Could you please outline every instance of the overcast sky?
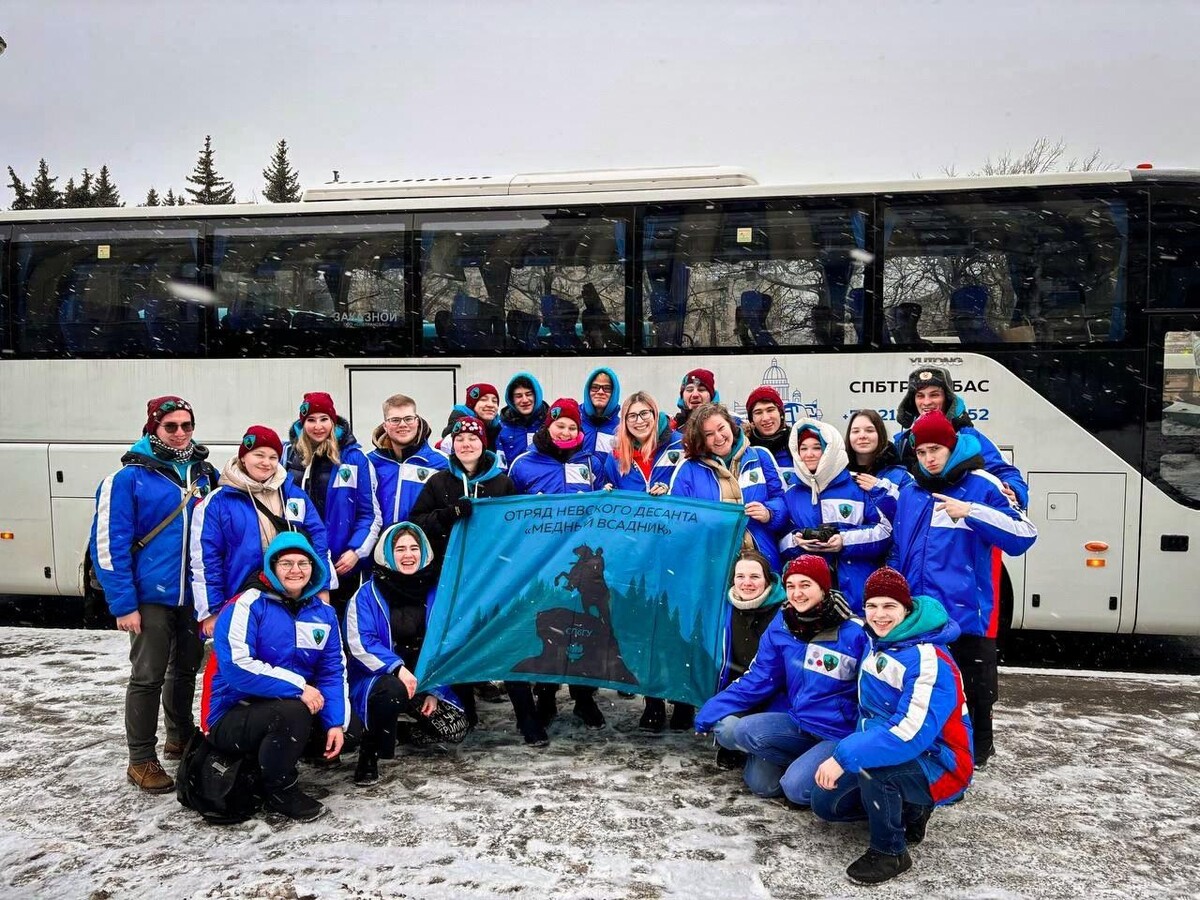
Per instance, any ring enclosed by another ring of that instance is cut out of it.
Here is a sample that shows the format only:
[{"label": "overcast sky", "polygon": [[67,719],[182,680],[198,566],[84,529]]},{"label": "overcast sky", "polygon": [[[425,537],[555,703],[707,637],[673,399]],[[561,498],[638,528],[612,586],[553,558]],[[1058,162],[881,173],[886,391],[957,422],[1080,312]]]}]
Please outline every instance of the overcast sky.
[{"label": "overcast sky", "polygon": [[[44,156],[63,187],[69,175],[107,163],[126,203],[142,202],[148,187],[181,192],[207,133],[212,135],[219,171],[233,180],[240,200],[262,195],[262,172],[279,137],[287,138],[304,185],[325,182],[335,167],[347,179],[716,163],[744,166],[765,183],[803,183],[933,175],[950,163],[964,171],[1007,149],[1020,151],[1040,136],[1063,139],[1081,157],[1095,148],[1117,165],[1200,166],[1199,121],[1193,112],[1200,82],[1196,53],[1200,6],[1195,0],[1007,2],[900,0],[861,3],[675,0],[628,2],[280,0],[178,2],[117,0],[3,0],[0,33],[9,45],[0,59],[0,167],[11,165],[27,181]],[[0,202],[6,209],[13,195],[3,187]]]}]

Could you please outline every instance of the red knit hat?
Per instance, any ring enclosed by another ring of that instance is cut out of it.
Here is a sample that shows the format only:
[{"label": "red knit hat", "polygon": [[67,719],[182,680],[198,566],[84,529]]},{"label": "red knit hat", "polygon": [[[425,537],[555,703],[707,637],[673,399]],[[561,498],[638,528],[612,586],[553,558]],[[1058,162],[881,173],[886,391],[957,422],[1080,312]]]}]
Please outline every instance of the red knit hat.
[{"label": "red knit hat", "polygon": [[322,414],[326,415],[333,419],[337,418],[335,407],[332,399],[328,393],[320,392],[311,392],[305,394],[299,409],[299,417],[302,421],[310,416]]},{"label": "red knit hat", "polygon": [[499,402],[499,392],[495,386],[487,383],[477,383],[469,386],[466,390],[465,401],[465,405],[469,408],[474,411],[479,400],[484,396],[490,394],[496,397]]},{"label": "red knit hat", "polygon": [[262,448],[269,448],[274,450],[278,456],[282,456],[283,448],[279,437],[275,431],[263,425],[254,425],[248,428],[241,441],[238,451],[238,459],[242,458],[252,450]]},{"label": "red knit hat", "polygon": [[869,599],[874,598],[886,597],[897,601],[909,611],[914,609],[909,586],[903,575],[896,570],[889,567],[882,567],[871,574],[865,582],[863,593],[864,602]]},{"label": "red knit hat", "polygon": [[761,403],[768,403],[773,404],[777,407],[781,414],[784,410],[784,404],[782,399],[776,390],[770,386],[763,385],[753,390],[747,399],[746,404],[747,415],[752,416],[756,404]]},{"label": "red knit hat", "polygon": [[164,417],[172,412],[183,411],[188,412],[194,426],[194,412],[191,405],[178,396],[172,395],[167,395],[151,399],[147,403],[147,420],[143,428],[143,434],[153,434],[161,424]]},{"label": "red knit hat", "polygon": [[911,430],[914,448],[926,444],[933,443],[953,450],[957,442],[957,434],[952,424],[942,411],[934,410],[919,417],[913,424]]},{"label": "red knit hat", "polygon": [[691,383],[697,384],[703,386],[708,392],[711,398],[715,399],[716,395],[715,382],[714,374],[709,370],[701,368],[697,368],[690,371],[685,375],[681,383],[680,392],[680,397],[682,397],[684,387]]},{"label": "red knit hat", "polygon": [[787,565],[783,574],[783,579],[785,586],[788,578],[793,575],[802,575],[807,577],[819,586],[823,592],[828,592],[831,587],[831,574],[826,560],[819,556],[811,554],[805,554],[791,560]]},{"label": "red knit hat", "polygon": [[450,432],[452,443],[460,434],[475,434],[486,448],[488,444],[485,425],[477,418],[472,416],[463,416],[455,420]]},{"label": "red knit hat", "polygon": [[544,424],[548,426],[558,419],[566,418],[574,421],[577,426],[581,428],[581,414],[578,402],[571,398],[560,398],[551,404]]}]

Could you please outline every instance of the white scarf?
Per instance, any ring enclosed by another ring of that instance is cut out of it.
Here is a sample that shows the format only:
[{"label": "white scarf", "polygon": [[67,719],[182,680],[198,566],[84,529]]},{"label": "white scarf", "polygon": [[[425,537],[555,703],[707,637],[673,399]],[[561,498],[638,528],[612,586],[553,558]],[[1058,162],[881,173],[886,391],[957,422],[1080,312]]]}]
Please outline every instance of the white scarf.
[{"label": "white scarf", "polygon": [[[832,426],[826,423],[803,417],[795,424],[788,438],[788,446],[793,460],[796,476],[811,488],[812,504],[818,503],[820,494],[839,474],[847,468],[849,460],[842,435]],[[802,430],[817,431],[824,443],[824,449],[815,472],[810,472],[805,464],[801,461],[798,450],[799,442],[798,436]]]}]

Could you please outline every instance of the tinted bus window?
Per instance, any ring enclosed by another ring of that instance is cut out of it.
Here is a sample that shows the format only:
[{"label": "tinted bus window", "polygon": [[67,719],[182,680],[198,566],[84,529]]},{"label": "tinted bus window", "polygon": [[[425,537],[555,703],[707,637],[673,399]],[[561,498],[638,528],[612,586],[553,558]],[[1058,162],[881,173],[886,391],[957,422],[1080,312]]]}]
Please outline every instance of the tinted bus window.
[{"label": "tinted bus window", "polygon": [[408,348],[405,303],[405,223],[395,218],[348,216],[339,218],[306,218],[227,221],[215,224],[212,231],[212,261],[218,325],[209,353],[226,356],[285,356],[301,354],[362,356],[367,355],[406,355]]},{"label": "tinted bus window", "polygon": [[1129,244],[1129,211],[1126,198],[1065,198],[1050,196],[1019,202],[938,196],[897,202],[885,212],[884,313],[887,342],[908,346],[924,344],[1076,343],[1120,341],[1124,336]]},{"label": "tinted bus window", "polygon": [[1161,392],[1159,397],[1152,396],[1159,383],[1151,384],[1151,410],[1146,435],[1147,474],[1177,499],[1194,507],[1200,506],[1200,330],[1186,330],[1183,326],[1200,324],[1192,314],[1187,319],[1156,323],[1159,329],[1151,339],[1152,366],[1162,365]]},{"label": "tinted bus window", "polygon": [[200,249],[199,226],[190,222],[132,223],[61,223],[17,228],[12,247],[14,279],[11,291],[17,352],[77,356],[197,355],[202,353],[206,308],[196,297]]},{"label": "tinted bus window", "polygon": [[863,343],[863,276],[867,214],[852,208],[806,208],[799,204],[706,204],[700,207],[649,207],[643,220],[643,309],[649,346],[664,348],[768,347],[781,346],[839,346]]},{"label": "tinted bus window", "polygon": [[9,265],[8,247],[11,229],[7,227],[0,227],[0,351],[12,351],[10,340],[10,320],[11,310],[8,281]]},{"label": "tinted bus window", "polygon": [[582,211],[555,209],[421,216],[416,223],[420,233],[421,308],[424,348],[434,352],[479,351],[600,351],[625,347],[626,265],[626,217],[601,209]]},{"label": "tinted bus window", "polygon": [[1200,309],[1200,190],[1193,186],[1160,185],[1153,188],[1151,214],[1151,272],[1149,301],[1152,307]]}]

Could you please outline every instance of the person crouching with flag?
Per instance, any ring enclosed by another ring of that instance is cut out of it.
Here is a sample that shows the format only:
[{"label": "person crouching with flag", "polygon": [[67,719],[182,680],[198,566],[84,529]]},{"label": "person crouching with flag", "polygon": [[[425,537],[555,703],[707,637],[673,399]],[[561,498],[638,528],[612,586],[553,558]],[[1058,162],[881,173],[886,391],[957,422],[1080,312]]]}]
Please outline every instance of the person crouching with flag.
[{"label": "person crouching with flag", "polygon": [[959,634],[959,627],[934,597],[911,596],[907,580],[896,570],[882,567],[866,579],[864,594],[869,645],[860,666],[858,730],[838,743],[831,756],[817,769],[812,804],[814,813],[828,822],[869,821],[870,841],[867,851],[846,869],[850,881],[866,884],[881,883],[912,868],[908,846],[922,842],[934,806],[951,803],[963,795],[973,775],[972,734],[960,673],[947,647]]}]

